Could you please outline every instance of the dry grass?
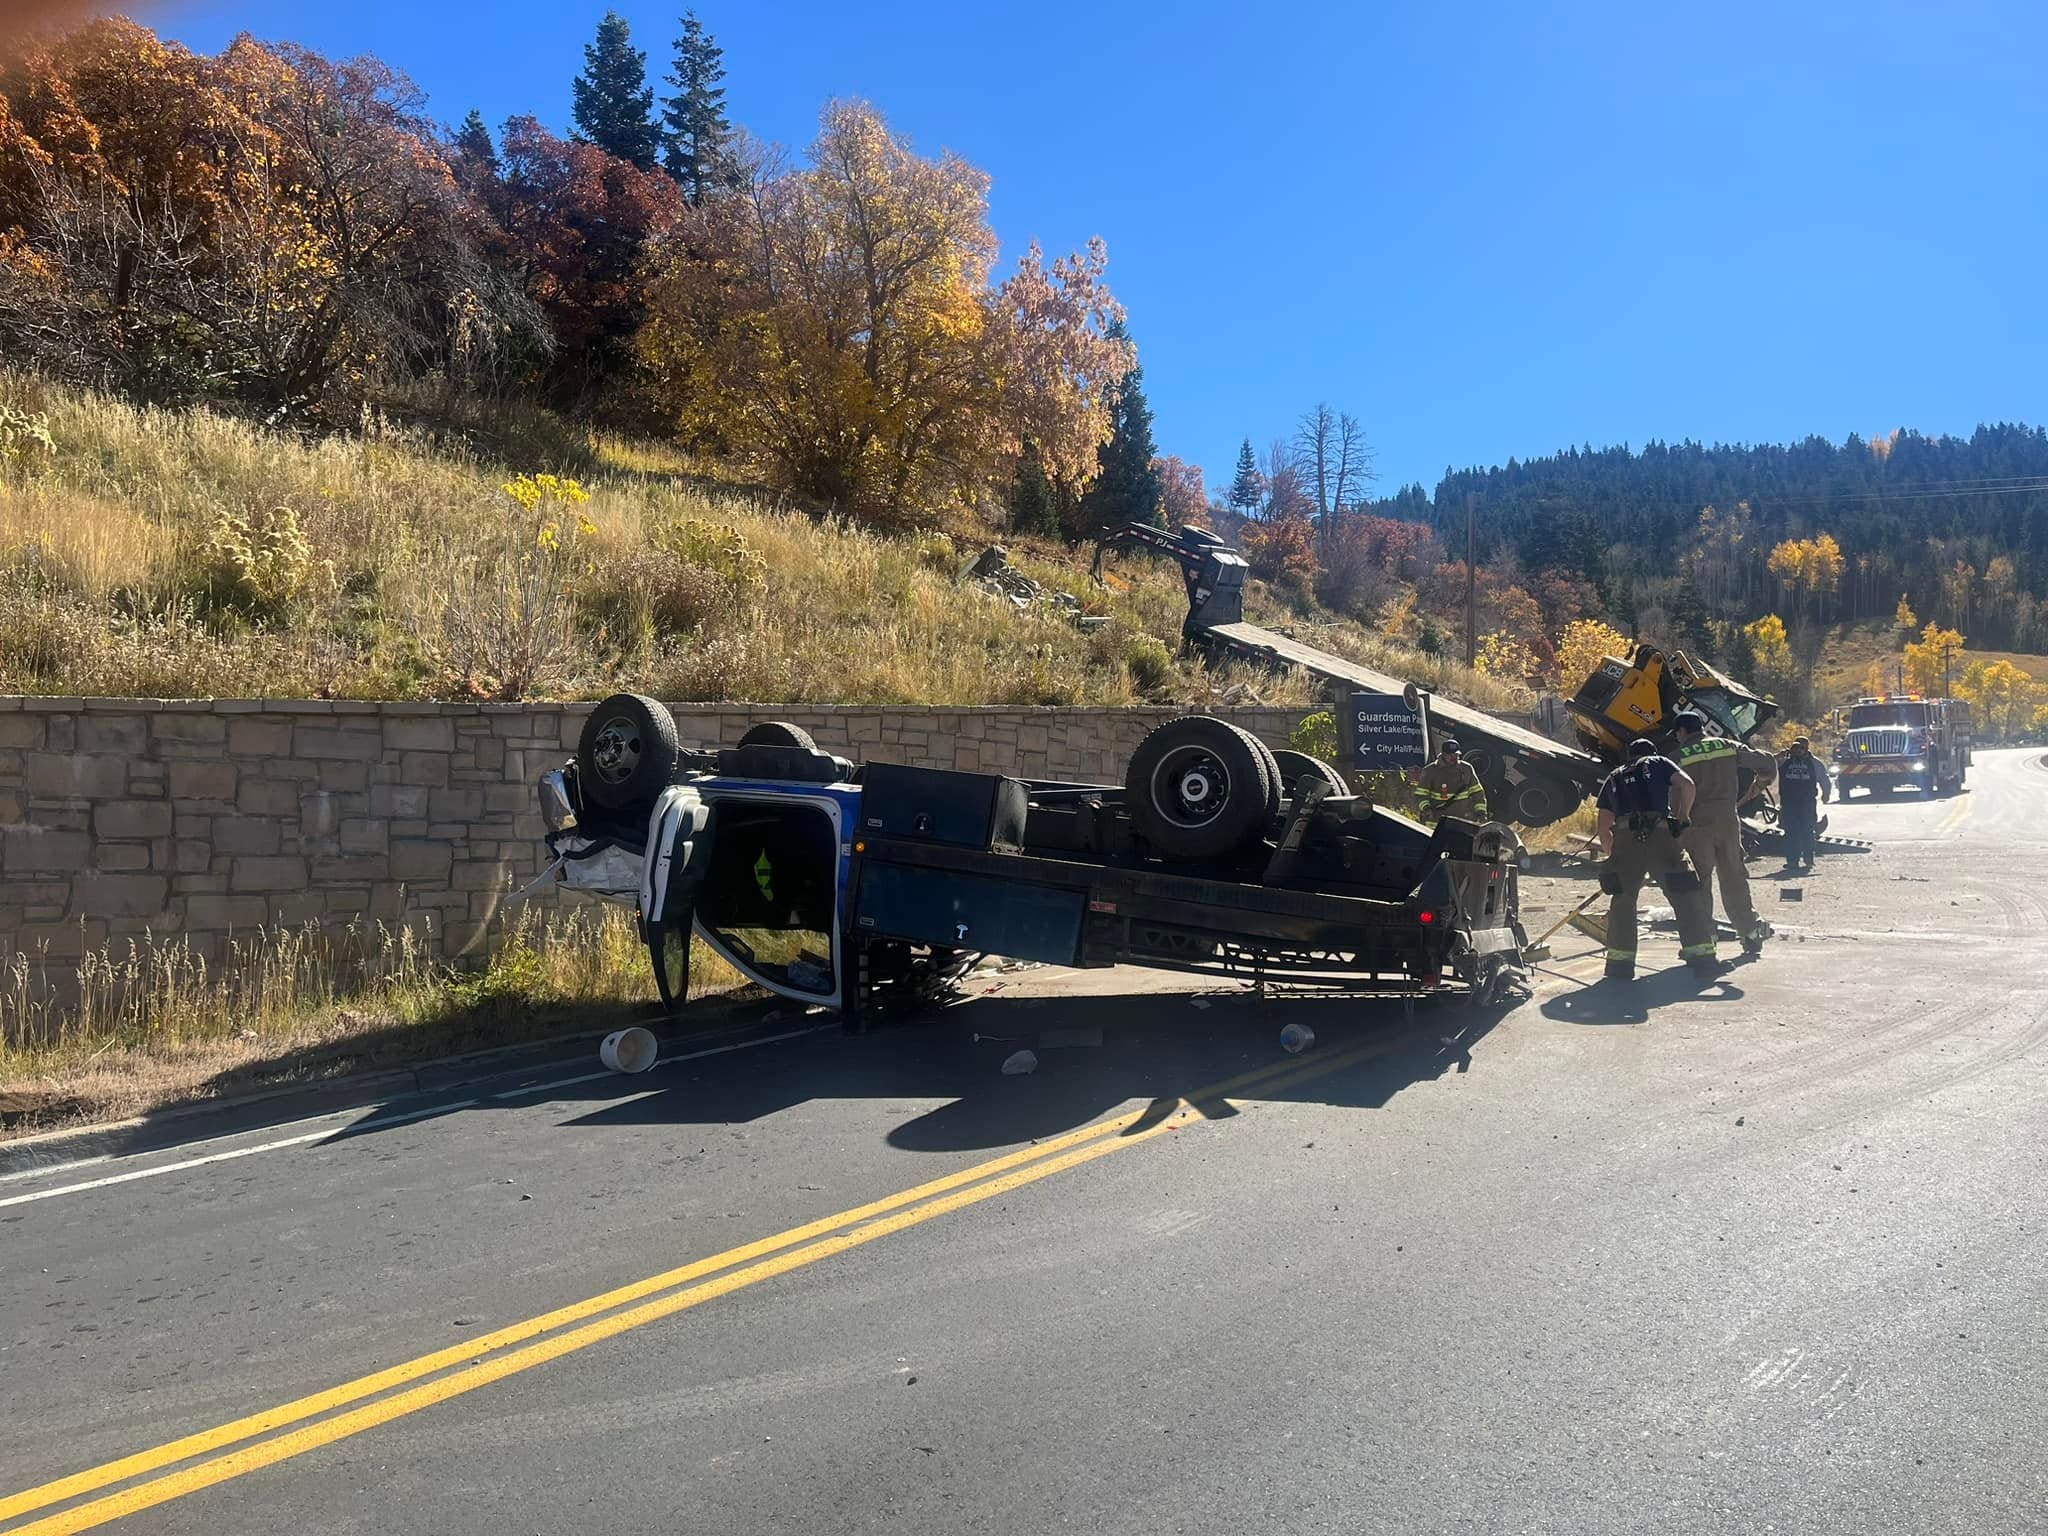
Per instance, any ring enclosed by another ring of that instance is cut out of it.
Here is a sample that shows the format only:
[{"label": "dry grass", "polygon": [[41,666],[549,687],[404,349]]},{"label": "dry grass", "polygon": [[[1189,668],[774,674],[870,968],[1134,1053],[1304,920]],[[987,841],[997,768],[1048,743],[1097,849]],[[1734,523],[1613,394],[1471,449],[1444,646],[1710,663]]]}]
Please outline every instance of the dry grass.
[{"label": "dry grass", "polygon": [[[19,955],[0,981],[0,1135],[142,1112],[163,1104],[312,1081],[466,1050],[609,1027],[624,1015],[645,1015],[654,992],[647,958],[630,915],[613,908],[579,907],[552,916],[530,911],[514,922],[484,969],[462,973],[430,958],[430,945],[410,928],[369,925],[326,936],[314,929],[260,930],[235,938],[223,964],[211,965],[180,939],[145,940],[91,952],[81,962],[60,964]],[[693,996],[732,991],[742,979],[700,946],[694,959]]]},{"label": "dry grass", "polygon": [[[1087,552],[1026,540],[1010,544],[1015,562],[1043,583],[1072,592],[1110,623],[1089,633],[1049,609],[1026,611],[953,580],[979,535],[889,537],[716,485],[709,470],[665,445],[577,434],[558,418],[446,402],[365,416],[357,432],[306,440],[202,409],[169,413],[0,373],[0,406],[46,415],[55,453],[26,453],[0,469],[0,690],[62,694],[450,697],[597,696],[623,686],[682,700],[974,704],[1207,704],[1228,693],[1284,706],[1311,700],[1308,678],[1213,674],[1179,651],[1185,601],[1177,572],[1156,558],[1123,557],[1107,590],[1090,582]],[[1339,651],[1485,706],[1515,707],[1515,695],[1491,680],[1395,649],[1354,625],[1311,626],[1254,587],[1252,611]],[[288,591],[257,603],[208,550],[227,520],[273,521],[284,508],[307,548]],[[740,587],[674,551],[673,530],[692,523],[730,532],[754,558],[759,579]],[[587,503],[522,510],[502,488],[518,472],[577,474],[591,493]]]}]

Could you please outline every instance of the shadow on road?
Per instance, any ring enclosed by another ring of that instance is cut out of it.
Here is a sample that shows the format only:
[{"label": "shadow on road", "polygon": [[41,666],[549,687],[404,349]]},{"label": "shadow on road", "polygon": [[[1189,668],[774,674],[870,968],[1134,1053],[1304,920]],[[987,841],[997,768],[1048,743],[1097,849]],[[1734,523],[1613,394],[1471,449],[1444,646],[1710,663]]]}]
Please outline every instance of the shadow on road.
[{"label": "shadow on road", "polygon": [[[618,1101],[619,1079],[587,1085],[595,1106],[565,1123],[579,1127],[747,1122],[822,1100],[870,1099],[901,1120],[884,1134],[889,1146],[912,1151],[948,1152],[1010,1146],[1058,1134],[1132,1102],[1151,1103],[1156,1118],[1186,1102],[1213,1119],[1236,1113],[1215,1086],[1257,1069],[1290,1062],[1277,1041],[1282,1027],[1299,1022],[1315,1030],[1316,1044],[1298,1058],[1305,1077],[1296,1083],[1245,1088],[1245,1096],[1377,1109],[1410,1084],[1470,1069],[1473,1049],[1511,1009],[1483,1009],[1452,1001],[1418,1006],[1410,1023],[1398,1001],[1296,994],[1267,997],[1151,993],[1124,997],[971,999],[933,1016],[854,1039],[822,1035],[791,1048],[686,1063],[648,1081],[649,1091]],[[1037,1053],[1038,1067],[1028,1075],[1004,1076],[1002,1061],[1024,1048]],[[1100,1027],[1100,1045],[1068,1046],[1045,1042],[1091,1034]],[[1317,1065],[1359,1047],[1364,1057],[1322,1072]]]},{"label": "shadow on road", "polygon": [[1686,1003],[1724,1003],[1741,1001],[1745,993],[1725,977],[1711,982],[1695,979],[1683,965],[1643,975],[1633,982],[1598,981],[1550,998],[1540,1006],[1541,1015],[1555,1021],[1587,1025],[1645,1024],[1657,1008]]}]

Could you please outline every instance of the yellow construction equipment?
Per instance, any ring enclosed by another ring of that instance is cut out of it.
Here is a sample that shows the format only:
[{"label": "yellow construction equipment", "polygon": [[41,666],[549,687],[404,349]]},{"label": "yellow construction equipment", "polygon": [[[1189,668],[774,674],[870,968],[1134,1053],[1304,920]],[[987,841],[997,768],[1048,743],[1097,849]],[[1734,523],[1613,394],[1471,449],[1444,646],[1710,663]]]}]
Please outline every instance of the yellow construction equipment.
[{"label": "yellow construction equipment", "polygon": [[1760,727],[1779,713],[1777,704],[1746,689],[1707,663],[1692,660],[1680,651],[1667,654],[1649,645],[1638,645],[1631,658],[1606,657],[1565,705],[1583,748],[1613,766],[1621,763],[1631,740],[1646,738],[1665,746],[1675,714],[1688,708],[1706,717],[1715,733],[1746,743]]}]

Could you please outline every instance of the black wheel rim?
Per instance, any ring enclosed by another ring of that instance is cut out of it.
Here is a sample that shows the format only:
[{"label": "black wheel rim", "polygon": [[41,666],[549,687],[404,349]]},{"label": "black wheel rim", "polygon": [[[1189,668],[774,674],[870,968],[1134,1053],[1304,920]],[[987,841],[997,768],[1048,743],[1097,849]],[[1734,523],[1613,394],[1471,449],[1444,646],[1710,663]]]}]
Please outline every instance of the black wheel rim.
[{"label": "black wheel rim", "polygon": [[642,750],[641,734],[637,725],[627,717],[616,717],[605,721],[595,736],[591,755],[593,768],[600,780],[610,786],[622,786],[628,783],[638,771]]},{"label": "black wheel rim", "polygon": [[1188,829],[1203,828],[1216,821],[1230,801],[1232,787],[1229,771],[1207,747],[1189,746],[1168,752],[1153,771],[1150,796],[1157,811],[1176,826]]}]

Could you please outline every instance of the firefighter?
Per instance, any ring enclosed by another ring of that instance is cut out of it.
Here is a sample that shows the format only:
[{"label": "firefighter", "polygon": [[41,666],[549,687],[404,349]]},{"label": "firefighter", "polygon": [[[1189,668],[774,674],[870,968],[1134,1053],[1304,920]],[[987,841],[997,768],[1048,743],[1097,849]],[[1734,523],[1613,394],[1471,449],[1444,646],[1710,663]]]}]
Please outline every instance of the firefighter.
[{"label": "firefighter", "polygon": [[1814,868],[1817,827],[1817,804],[1831,801],[1832,785],[1825,764],[1811,754],[1809,737],[1799,736],[1778,760],[1777,775],[1780,824],[1786,844],[1786,871]]},{"label": "firefighter", "polygon": [[1682,959],[1697,978],[1710,979],[1721,974],[1710,904],[1703,882],[1681,847],[1681,833],[1695,805],[1695,785],[1688,775],[1646,739],[1632,742],[1627,762],[1604,779],[1597,798],[1597,835],[1605,860],[1600,885],[1612,897],[1607,920],[1606,978],[1614,982],[1634,979],[1638,936],[1637,903],[1644,879],[1655,879],[1671,903],[1678,923]]},{"label": "firefighter", "polygon": [[1461,758],[1459,742],[1454,738],[1445,736],[1439,741],[1437,758],[1416,773],[1415,782],[1423,823],[1433,826],[1446,815],[1475,822],[1485,822],[1489,816],[1483,787],[1475,768]]},{"label": "firefighter", "polygon": [[[1758,954],[1770,931],[1756,913],[1749,891],[1738,807],[1746,790],[1767,788],[1776,775],[1775,758],[1725,737],[1708,737],[1704,717],[1692,710],[1681,710],[1673,717],[1679,764],[1695,783],[1697,792],[1685,846],[1707,891],[1709,913],[1712,909],[1712,884],[1718,879],[1722,907],[1748,955]],[[1745,773],[1753,776],[1753,784],[1743,783]]]}]

